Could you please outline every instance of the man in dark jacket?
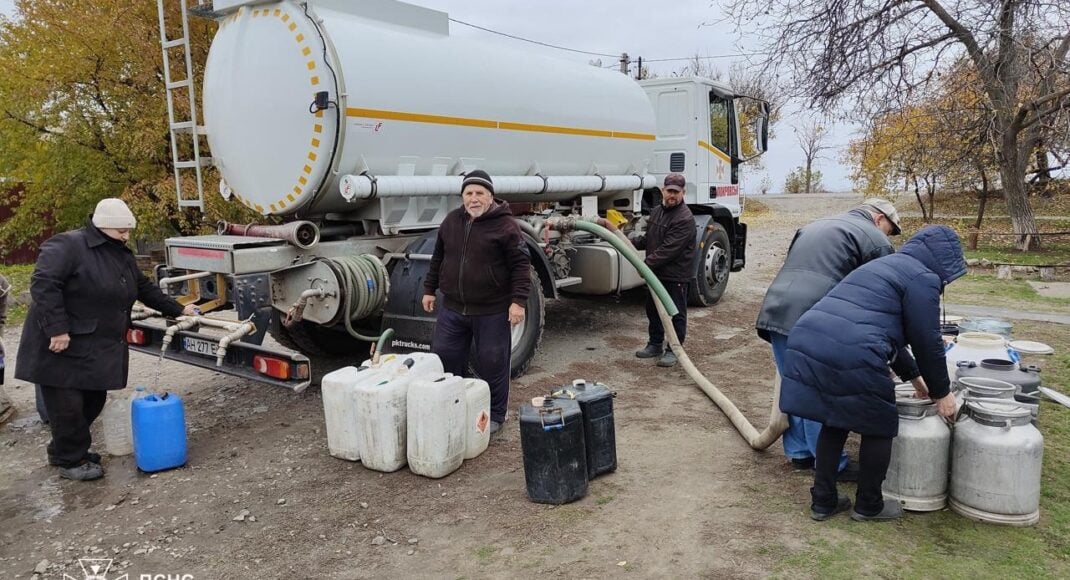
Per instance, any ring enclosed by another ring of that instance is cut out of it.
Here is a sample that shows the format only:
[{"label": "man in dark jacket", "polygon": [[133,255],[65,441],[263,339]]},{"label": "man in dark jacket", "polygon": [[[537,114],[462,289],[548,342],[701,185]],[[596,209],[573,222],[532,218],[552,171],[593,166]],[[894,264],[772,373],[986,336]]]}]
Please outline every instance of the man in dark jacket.
[{"label": "man in dark jacket", "polygon": [[[892,441],[897,434],[899,422],[895,404],[894,382],[889,372],[889,365],[900,377],[921,374],[941,417],[953,416],[956,406],[950,387],[939,323],[939,302],[944,287],[967,272],[958,236],[947,226],[930,226],[917,233],[899,252],[868,263],[853,271],[798,320],[788,339],[780,405],[782,411],[823,423],[818,440],[810,516],[821,521],[851,506],[849,499],[836,493],[836,466],[849,431],[861,433],[860,468],[855,508],[851,518],[859,521],[896,519],[903,513],[897,501],[884,501],[881,488],[889,463]],[[900,356],[902,349],[909,345],[916,360]]]},{"label": "man in dark jacket", "polygon": [[444,307],[439,311],[432,340],[432,350],[441,358],[445,370],[458,376],[465,375],[472,343],[476,349],[475,369],[479,376],[488,382],[491,392],[491,434],[499,431],[507,416],[510,372],[511,336],[510,327],[523,323],[528,294],[531,290],[530,260],[520,229],[513,219],[508,203],[494,198],[492,180],[485,171],[475,170],[466,174],[462,184],[462,206],[447,215],[440,227],[429,271],[424,283],[423,307],[428,313],[435,310],[437,290],[444,295]]},{"label": "man in dark jacket", "polygon": [[[686,336],[687,314],[686,310],[689,285],[694,273],[693,267],[696,235],[695,224],[691,210],[684,202],[686,179],[681,173],[670,173],[665,177],[662,189],[662,203],[651,210],[647,223],[646,235],[632,240],[637,249],[646,250],[645,264],[650,268],[664,286],[679,311],[672,319],[673,327],[682,345]],[[665,332],[652,297],[648,294],[646,304],[646,312],[648,319],[648,344],[634,354],[640,358],[659,358],[657,366],[671,367],[678,363],[675,354],[665,347]]]},{"label": "man in dark jacket", "polygon": [[[887,236],[899,234],[898,215],[891,202],[880,199],[868,199],[860,206],[845,214],[817,220],[796,231],[783,266],[766,293],[756,324],[758,335],[770,343],[778,372],[783,373],[784,354],[789,333],[799,318],[850,272],[865,263],[895,252]],[[803,418],[789,416],[789,427],[782,437],[785,454],[797,469],[813,469],[820,424]],[[840,461],[841,481],[853,480],[858,474],[844,454]],[[909,381],[915,377],[902,377]]]},{"label": "man in dark jacket", "polygon": [[24,325],[17,358],[16,378],[40,385],[52,432],[52,440],[48,447],[49,463],[60,467],[60,476],[78,480],[96,479],[103,475],[99,455],[89,452],[91,443],[90,426],[104,407],[107,391],[126,388],[130,358],[125,335],[130,325],[130,310],[136,299],[169,316],[197,313],[193,305],[184,307],[167,296],[138,269],[134,255],[125,245],[137,220],[120,199],[110,198],[99,202],[90,222],[83,228],[54,236],[43,244],[32,276],[30,290],[32,302]]}]

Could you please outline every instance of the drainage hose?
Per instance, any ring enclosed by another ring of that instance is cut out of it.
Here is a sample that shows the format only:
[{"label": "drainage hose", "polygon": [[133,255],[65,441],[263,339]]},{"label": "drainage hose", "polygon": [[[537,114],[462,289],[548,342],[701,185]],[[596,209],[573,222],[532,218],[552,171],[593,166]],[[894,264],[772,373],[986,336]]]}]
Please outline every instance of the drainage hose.
[{"label": "drainage hose", "polygon": [[376,353],[380,353],[394,333],[393,329],[387,329],[377,336],[360,334],[352,326],[352,320],[360,320],[382,311],[389,291],[389,276],[384,264],[374,255],[364,254],[357,256],[347,256],[327,259],[338,277],[344,293],[343,320],[345,328],[350,335],[360,340],[376,343]]},{"label": "drainage hose", "polygon": [[706,395],[716,404],[751,447],[757,450],[766,449],[776,441],[788,427],[787,417],[779,409],[780,387],[780,375],[776,375],[773,386],[773,398],[768,425],[761,433],[755,428],[731,401],[696,368],[681,345],[673,327],[671,319],[678,311],[662,284],[640,258],[633,245],[618,231],[616,235],[604,227],[582,219],[568,218],[550,218],[546,226],[563,231],[574,229],[593,233],[609,243],[635,267],[646,282],[651,293],[672,350],[677,357],[685,371]]}]

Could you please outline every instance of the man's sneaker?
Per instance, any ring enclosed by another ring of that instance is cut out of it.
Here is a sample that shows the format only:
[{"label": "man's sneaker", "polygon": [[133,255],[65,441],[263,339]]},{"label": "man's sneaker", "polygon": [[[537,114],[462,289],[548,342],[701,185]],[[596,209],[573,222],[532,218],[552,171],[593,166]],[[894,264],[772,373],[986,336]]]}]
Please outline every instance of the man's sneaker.
[{"label": "man's sneaker", "polygon": [[677,363],[677,357],[671,350],[667,350],[659,359],[656,364],[657,366],[662,367],[674,367]]},{"label": "man's sneaker", "polygon": [[877,514],[869,516],[853,511],[850,516],[853,521],[890,521],[898,519],[903,516],[903,511],[898,501],[885,499],[882,510]]},{"label": "man's sneaker", "polygon": [[489,428],[489,434],[493,436],[500,431],[502,427],[502,423],[497,421],[491,420]]},{"label": "man's sneaker", "polygon": [[837,473],[837,482],[858,482],[859,470],[858,464],[848,461],[846,467]]},{"label": "man's sneaker", "polygon": [[647,344],[643,349],[636,351],[635,357],[643,359],[659,357],[664,353],[664,349],[662,345]]},{"label": "man's sneaker", "polygon": [[811,504],[811,518],[816,521],[824,521],[839,513],[844,512],[851,508],[851,500],[846,496],[842,495],[838,495],[837,504],[831,511],[824,511]]},{"label": "man's sneaker", "polygon": [[790,461],[793,468],[794,469],[799,471],[804,470],[812,470],[814,466],[815,459],[812,457],[807,457],[805,458],[791,458]]},{"label": "man's sneaker", "polygon": [[85,462],[75,467],[63,467],[59,468],[59,473],[61,477],[68,479],[79,481],[86,481],[98,479],[104,476],[104,469],[98,464],[89,462]]}]

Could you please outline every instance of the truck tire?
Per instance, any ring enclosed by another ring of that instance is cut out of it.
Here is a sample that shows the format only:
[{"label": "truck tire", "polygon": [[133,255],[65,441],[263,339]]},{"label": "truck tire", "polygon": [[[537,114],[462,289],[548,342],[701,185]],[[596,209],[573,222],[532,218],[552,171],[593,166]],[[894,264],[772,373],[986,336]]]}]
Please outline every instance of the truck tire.
[{"label": "truck tire", "polygon": [[[520,324],[512,328],[511,343],[512,341],[510,373],[511,378],[521,377],[529,367],[541,343],[544,320],[545,299],[541,291],[541,286],[538,275],[532,266],[530,273],[531,287],[525,308],[525,320]],[[474,360],[477,355],[473,347],[469,362],[469,372],[474,376],[479,376],[475,369]]]},{"label": "truck tire", "polygon": [[543,295],[539,277],[533,266],[530,271],[530,289],[525,310],[525,321],[512,329],[512,343],[510,377],[515,378],[523,375],[529,367],[541,343],[544,321],[545,299]]},{"label": "truck tire", "polygon": [[711,221],[706,230],[700,245],[698,249],[701,255],[696,264],[695,281],[691,286],[689,292],[689,304],[695,306],[708,306],[717,303],[721,298],[727,286],[732,262],[730,239],[724,227],[719,223]]},{"label": "truck tire", "polygon": [[305,321],[301,321],[289,328],[281,324],[280,316],[276,313],[273,317],[269,330],[272,337],[282,345],[286,347],[311,357],[336,357],[343,356],[364,357],[356,360],[357,364],[366,357],[370,347],[369,343],[355,338],[344,332],[340,332]]}]

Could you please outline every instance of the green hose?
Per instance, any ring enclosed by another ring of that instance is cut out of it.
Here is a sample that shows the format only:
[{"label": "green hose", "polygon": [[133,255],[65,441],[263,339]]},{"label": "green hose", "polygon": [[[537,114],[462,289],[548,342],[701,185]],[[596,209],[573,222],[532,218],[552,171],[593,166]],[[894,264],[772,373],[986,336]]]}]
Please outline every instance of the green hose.
[{"label": "green hose", "polygon": [[665,307],[670,317],[678,314],[678,310],[668,293],[656,276],[638,255],[633,247],[607,229],[594,223],[575,219],[570,225],[575,229],[592,233],[600,237],[611,245],[635,267],[656,297]]},{"label": "green hose", "polygon": [[357,256],[347,256],[328,259],[339,278],[344,291],[343,318],[345,328],[350,335],[360,340],[377,343],[377,352],[381,352],[382,348],[393,334],[393,329],[387,329],[380,335],[371,336],[359,333],[352,326],[352,320],[360,320],[382,311],[388,294],[388,274],[384,265],[377,257],[368,254]]}]

